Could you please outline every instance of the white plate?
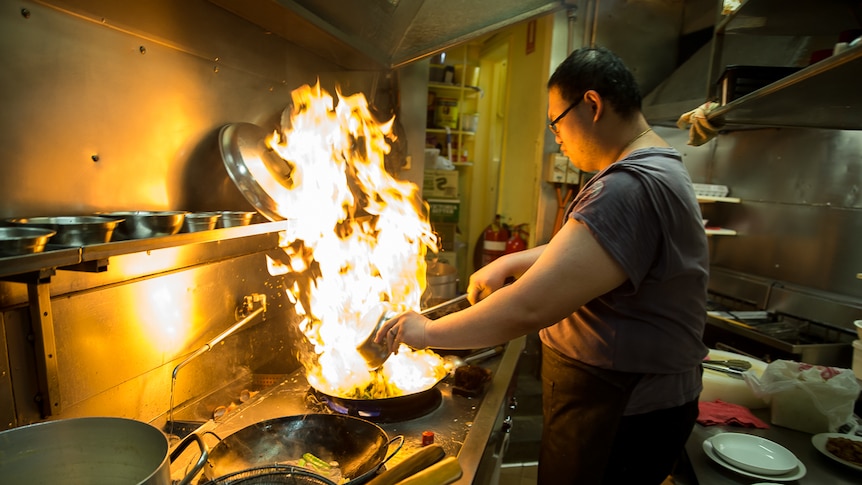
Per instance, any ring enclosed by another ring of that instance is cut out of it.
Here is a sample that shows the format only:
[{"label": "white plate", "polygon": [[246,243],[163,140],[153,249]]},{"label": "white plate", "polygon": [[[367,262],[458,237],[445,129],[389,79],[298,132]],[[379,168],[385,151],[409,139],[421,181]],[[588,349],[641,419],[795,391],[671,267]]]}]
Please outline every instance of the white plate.
[{"label": "white plate", "polygon": [[805,465],[797,459],[797,468],[793,471],[780,475],[762,475],[754,473],[738,468],[723,460],[715,453],[710,439],[705,439],[702,445],[704,451],[708,457],[718,464],[730,470],[745,476],[777,482],[783,482],[801,479],[807,472]]},{"label": "white plate", "polygon": [[838,462],[862,472],[862,466],[853,463],[840,458],[830,452],[826,448],[826,443],[829,438],[838,437],[847,438],[857,442],[862,442],[862,438],[857,436],[838,433],[823,433],[812,436],[811,440],[814,447],[819,451],[828,457]]},{"label": "white plate", "polygon": [[724,433],[713,436],[710,440],[715,452],[725,461],[741,469],[763,475],[779,475],[791,472],[796,468],[798,460],[794,454],[779,444],[759,436],[742,433]]}]

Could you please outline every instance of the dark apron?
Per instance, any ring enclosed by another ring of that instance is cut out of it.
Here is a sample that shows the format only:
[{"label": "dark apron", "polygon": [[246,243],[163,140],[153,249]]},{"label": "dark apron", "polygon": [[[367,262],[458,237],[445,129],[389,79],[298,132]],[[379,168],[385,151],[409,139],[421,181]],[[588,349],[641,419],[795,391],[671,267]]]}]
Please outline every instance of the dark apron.
[{"label": "dark apron", "polygon": [[542,448],[540,454],[538,484],[576,484],[581,485],[602,483],[606,466],[609,460],[617,430],[631,394],[642,375],[603,369],[587,365],[562,355],[543,344],[542,372],[543,416]]}]

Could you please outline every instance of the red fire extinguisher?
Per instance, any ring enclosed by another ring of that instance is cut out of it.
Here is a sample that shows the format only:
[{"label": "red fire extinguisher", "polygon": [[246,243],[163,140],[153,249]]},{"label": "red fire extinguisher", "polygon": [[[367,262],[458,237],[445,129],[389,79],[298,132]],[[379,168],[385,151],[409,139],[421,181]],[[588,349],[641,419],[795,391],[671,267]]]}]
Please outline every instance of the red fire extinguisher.
[{"label": "red fire extinguisher", "polygon": [[501,215],[496,215],[494,222],[485,229],[482,245],[481,258],[481,266],[485,266],[494,260],[505,254],[506,246],[509,236],[509,232],[500,221]]},{"label": "red fire extinguisher", "polygon": [[508,254],[524,250],[526,249],[527,244],[526,240],[522,237],[528,234],[525,228],[526,224],[520,224],[515,227],[510,238],[507,241],[504,253]]}]

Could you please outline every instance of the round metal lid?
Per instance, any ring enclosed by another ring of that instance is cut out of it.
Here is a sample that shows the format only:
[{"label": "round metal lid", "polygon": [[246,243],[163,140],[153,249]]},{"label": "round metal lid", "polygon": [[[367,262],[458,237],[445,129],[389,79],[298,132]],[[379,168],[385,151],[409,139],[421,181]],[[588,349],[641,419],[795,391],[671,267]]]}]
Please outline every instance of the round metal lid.
[{"label": "round metal lid", "polygon": [[289,183],[291,170],[288,163],[266,145],[267,132],[261,127],[251,123],[242,122],[225,125],[220,131],[219,137],[220,143],[219,147],[227,172],[244,197],[262,214],[273,222],[286,219],[279,212],[279,201],[289,201],[288,188],[284,183]]}]

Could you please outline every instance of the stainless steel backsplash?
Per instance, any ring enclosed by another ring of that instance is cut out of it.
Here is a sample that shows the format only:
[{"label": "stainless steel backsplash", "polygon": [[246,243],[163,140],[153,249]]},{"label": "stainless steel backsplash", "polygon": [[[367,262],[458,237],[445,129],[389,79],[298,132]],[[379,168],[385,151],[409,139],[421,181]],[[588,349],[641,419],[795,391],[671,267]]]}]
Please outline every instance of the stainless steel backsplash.
[{"label": "stainless steel backsplash", "polygon": [[[715,203],[703,205],[704,215],[714,225],[737,230],[738,236],[715,236],[710,238],[711,263],[714,267],[753,276],[849,305],[855,318],[862,318],[862,281],[857,275],[862,272],[862,252],[858,249],[862,234],[862,135],[859,131],[792,128],[767,128],[726,132],[701,147],[686,146],[687,131],[660,128],[662,134],[680,150],[694,182],[728,185],[732,197],[741,198],[740,204]],[[852,320],[835,322],[848,329],[852,328]]]},{"label": "stainless steel backsplash", "polygon": [[[334,95],[336,82],[347,95],[362,91],[372,100],[386,88],[387,72],[346,71],[204,0],[121,2],[106,0],[24,0],[5,4],[0,14],[0,90],[4,93],[0,127],[0,218],[51,215],[72,215],[114,210],[247,210],[251,207],[228,177],[218,150],[217,132],[226,123],[248,121],[274,130],[294,88],[318,81]],[[103,414],[158,422],[169,408],[171,370],[186,356],[237,321],[233,312],[247,293],[267,293],[270,304],[265,322],[254,322],[179,371],[176,405],[224,385],[247,370],[284,374],[296,369],[294,315],[279,278],[270,276],[256,238],[189,245],[112,257],[102,273],[60,270],[50,277],[50,311],[55,332],[58,397],[51,418]],[[41,420],[37,369],[27,284],[0,280],[0,430]],[[393,96],[381,95],[375,104],[385,113]],[[413,146],[421,158],[421,143]]]}]

